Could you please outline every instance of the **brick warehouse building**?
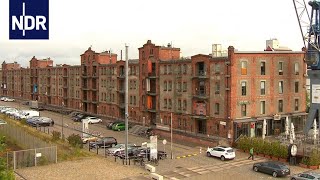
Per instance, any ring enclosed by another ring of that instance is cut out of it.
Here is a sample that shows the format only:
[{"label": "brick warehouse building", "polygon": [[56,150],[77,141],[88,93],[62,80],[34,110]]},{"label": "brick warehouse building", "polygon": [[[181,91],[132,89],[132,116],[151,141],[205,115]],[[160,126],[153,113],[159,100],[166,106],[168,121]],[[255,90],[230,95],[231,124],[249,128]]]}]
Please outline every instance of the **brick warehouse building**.
[{"label": "brick warehouse building", "polygon": [[[170,118],[172,113],[174,136],[200,137],[213,138],[219,136],[232,141],[238,138],[241,134],[253,137],[262,135],[262,125],[263,119],[267,119],[267,135],[272,135],[284,132],[284,120],[288,115],[298,131],[302,129],[305,121],[306,97],[305,81],[306,68],[303,61],[304,51],[263,51],[247,52],[235,50],[231,45],[228,49],[228,55],[216,57],[209,55],[198,54],[188,58],[180,58],[180,49],[170,46],[157,46],[149,40],[139,50],[139,59],[129,60],[129,78],[128,91],[129,120],[142,124],[153,125],[158,129],[158,133],[164,136],[168,135],[170,128]],[[38,60],[34,56],[30,61],[30,68],[21,68],[19,64],[3,62],[2,66],[1,81],[2,95],[29,100],[37,100],[48,105],[59,106],[118,119],[124,119],[124,83],[125,61],[117,59],[117,55],[107,51],[99,53],[93,51],[90,46],[81,56],[81,65],[74,66],[64,65],[53,66],[53,60],[49,59]]]}]

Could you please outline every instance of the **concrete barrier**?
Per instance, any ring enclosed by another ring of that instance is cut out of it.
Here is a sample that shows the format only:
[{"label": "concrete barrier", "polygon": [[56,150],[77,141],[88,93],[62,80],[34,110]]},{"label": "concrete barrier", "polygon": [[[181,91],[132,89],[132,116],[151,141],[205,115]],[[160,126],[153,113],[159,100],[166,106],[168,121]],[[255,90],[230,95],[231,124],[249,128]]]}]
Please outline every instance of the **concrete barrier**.
[{"label": "concrete barrier", "polygon": [[152,173],[156,172],[155,171],[155,167],[149,164],[145,164],[145,169],[151,172]]},{"label": "concrete barrier", "polygon": [[152,179],[159,180],[163,180],[163,176],[156,173],[152,173],[150,174],[151,178]]}]

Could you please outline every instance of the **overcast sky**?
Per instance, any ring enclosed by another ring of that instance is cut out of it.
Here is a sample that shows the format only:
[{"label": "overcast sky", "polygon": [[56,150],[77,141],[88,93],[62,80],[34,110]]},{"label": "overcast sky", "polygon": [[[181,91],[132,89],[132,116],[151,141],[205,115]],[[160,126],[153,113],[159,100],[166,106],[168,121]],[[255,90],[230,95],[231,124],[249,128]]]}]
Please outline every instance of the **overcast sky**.
[{"label": "overcast sky", "polygon": [[110,49],[120,57],[120,50],[124,50],[125,43],[129,44],[129,58],[138,58],[138,49],[149,39],[157,45],[165,45],[171,41],[174,47],[181,48],[182,56],[190,56],[201,53],[206,54],[211,53],[211,44],[222,44],[224,49],[231,45],[240,50],[264,50],[266,39],[276,38],[280,41],[280,45],[287,46],[294,50],[300,50],[303,45],[292,0],[195,0],[182,1],[178,0],[135,0],[50,0],[50,39],[41,41],[29,40],[9,40],[9,0],[1,0],[0,5],[0,61],[12,62],[16,61],[24,66],[29,65],[29,61],[34,55],[38,58],[51,57],[56,64],[64,63],[69,64],[80,64],[80,56],[91,44],[94,51],[99,52]]}]

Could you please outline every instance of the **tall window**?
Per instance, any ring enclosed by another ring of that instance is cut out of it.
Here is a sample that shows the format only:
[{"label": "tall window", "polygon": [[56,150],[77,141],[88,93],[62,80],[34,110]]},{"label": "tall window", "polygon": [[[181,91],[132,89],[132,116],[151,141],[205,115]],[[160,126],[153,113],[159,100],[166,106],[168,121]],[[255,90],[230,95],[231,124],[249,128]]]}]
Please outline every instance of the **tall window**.
[{"label": "tall window", "polygon": [[220,64],[216,64],[215,67],[215,73],[220,73]]},{"label": "tall window", "polygon": [[279,81],[279,94],[283,94],[283,81]]},{"label": "tall window", "polygon": [[245,61],[241,61],[241,75],[247,75],[247,62]]},{"label": "tall window", "polygon": [[164,81],[164,91],[167,91],[167,81]]},{"label": "tall window", "polygon": [[186,92],[187,90],[187,82],[183,82],[183,92]]},{"label": "tall window", "polygon": [[261,74],[261,75],[265,75],[266,73],[266,62],[261,62],[260,64],[261,68],[260,66]]},{"label": "tall window", "polygon": [[299,110],[299,99],[295,99],[295,106],[294,110],[297,111]]},{"label": "tall window", "polygon": [[278,111],[279,113],[283,112],[283,100],[279,100],[278,103]]},{"label": "tall window", "polygon": [[295,75],[299,75],[299,63],[295,63],[294,65],[294,69]]},{"label": "tall window", "polygon": [[220,92],[220,81],[216,81],[218,82],[215,82],[215,94],[219,94]]},{"label": "tall window", "polygon": [[279,75],[283,75],[283,62],[279,62],[278,67]]},{"label": "tall window", "polygon": [[179,98],[178,103],[178,110],[181,110],[181,100]]},{"label": "tall window", "polygon": [[242,96],[246,96],[246,82],[244,81],[242,82],[241,83],[241,94]]},{"label": "tall window", "polygon": [[260,114],[265,114],[265,101],[261,101],[260,104]]},{"label": "tall window", "polygon": [[168,84],[168,91],[171,91],[172,89],[172,81],[169,81]]},{"label": "tall window", "polygon": [[170,98],[169,101],[168,108],[171,109],[172,107],[172,100]]},{"label": "tall window", "polygon": [[183,100],[183,110],[186,110],[187,106],[187,101],[185,100]]},{"label": "tall window", "polygon": [[215,103],[215,112],[213,113],[218,114],[219,114],[220,110],[220,106],[219,103]]},{"label": "tall window", "polygon": [[178,92],[181,92],[182,88],[181,82],[178,82]]},{"label": "tall window", "polygon": [[185,63],[183,66],[183,74],[187,74],[187,65]]},{"label": "tall window", "polygon": [[164,108],[167,108],[167,99],[164,99]]},{"label": "tall window", "polygon": [[299,91],[299,82],[296,81],[295,84],[295,93],[298,93]]},{"label": "tall window", "polygon": [[266,89],[265,84],[266,86],[266,81],[261,81],[260,83],[260,87],[261,95],[265,95]]},{"label": "tall window", "polygon": [[167,65],[164,65],[164,74],[167,74]]},{"label": "tall window", "polygon": [[246,104],[242,104],[241,107],[241,114],[242,116],[246,116],[247,115],[246,111],[247,113],[246,109],[247,110]]}]

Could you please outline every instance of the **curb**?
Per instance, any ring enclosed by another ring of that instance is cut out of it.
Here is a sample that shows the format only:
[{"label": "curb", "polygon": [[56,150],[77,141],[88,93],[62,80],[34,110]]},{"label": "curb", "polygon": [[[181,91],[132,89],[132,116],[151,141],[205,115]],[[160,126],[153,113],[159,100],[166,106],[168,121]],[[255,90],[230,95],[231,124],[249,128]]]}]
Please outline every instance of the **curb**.
[{"label": "curb", "polygon": [[196,154],[190,154],[182,156],[178,156],[174,159],[179,159],[188,157],[197,156],[199,154],[194,153]]}]

